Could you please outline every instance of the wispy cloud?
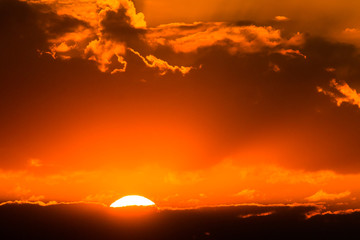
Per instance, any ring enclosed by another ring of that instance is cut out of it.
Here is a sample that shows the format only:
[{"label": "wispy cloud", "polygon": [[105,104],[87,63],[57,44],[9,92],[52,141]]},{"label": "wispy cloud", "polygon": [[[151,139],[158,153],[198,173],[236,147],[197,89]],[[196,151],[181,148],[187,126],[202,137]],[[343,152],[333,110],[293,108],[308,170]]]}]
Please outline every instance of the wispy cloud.
[{"label": "wispy cloud", "polygon": [[290,19],[288,17],[284,16],[276,16],[275,19],[277,21],[281,21],[279,22],[284,21],[289,21]]},{"label": "wispy cloud", "polygon": [[343,81],[344,82],[337,81],[336,79],[332,79],[330,82],[330,88],[331,89],[327,90],[321,87],[317,87],[318,92],[326,95],[330,97],[331,97],[332,100],[336,102],[337,106],[341,106],[344,103],[348,103],[356,106],[360,108],[360,94],[358,94],[356,89],[351,88],[347,83]]},{"label": "wispy cloud", "polygon": [[275,211],[269,211],[267,212],[255,214],[250,214],[240,215],[237,217],[241,218],[245,218],[256,217],[260,217],[267,216],[271,215],[275,213]]},{"label": "wispy cloud", "polygon": [[240,197],[242,197],[250,199],[254,198],[254,193],[255,195],[256,190],[245,189],[235,194],[235,196]]},{"label": "wispy cloud", "polygon": [[9,205],[20,205],[24,204],[44,206],[61,205],[65,205],[82,204],[94,204],[103,206],[107,206],[105,204],[94,202],[77,201],[73,202],[63,202],[51,201],[45,202],[41,201],[23,200],[16,200],[12,201],[8,201],[2,202],[1,201],[0,206]]},{"label": "wispy cloud", "polygon": [[306,198],[306,200],[314,202],[318,201],[322,201],[335,200],[347,197],[352,193],[349,191],[347,191],[339,193],[329,193],[325,192],[322,190],[320,190],[313,195]]},{"label": "wispy cloud", "polygon": [[[148,41],[154,46],[159,45],[163,45],[170,46],[175,52],[188,53],[195,52],[202,48],[214,46],[219,46],[225,48],[231,54],[248,53],[252,53],[270,50],[279,48],[278,51],[289,44],[289,40],[293,46],[293,44],[301,44],[303,41],[296,41],[292,38],[288,39],[284,39],[281,35],[281,31],[270,26],[257,26],[253,25],[241,26],[220,22],[203,23],[199,22],[196,22],[192,24],[174,24],[162,25],[156,28],[149,29],[147,36]],[[296,34],[294,37],[298,38],[303,35]],[[289,49],[285,49],[281,51],[292,51]]]},{"label": "wispy cloud", "polygon": [[177,66],[173,66],[171,65],[167,62],[152,55],[147,55],[149,56],[144,57],[138,52],[133,49],[129,48],[129,50],[139,57],[146,65],[147,66],[151,68],[155,68],[159,69],[161,75],[163,75],[167,73],[169,71],[173,72],[177,72],[177,71],[183,74],[184,75],[190,72],[191,69],[193,69],[193,67]]}]

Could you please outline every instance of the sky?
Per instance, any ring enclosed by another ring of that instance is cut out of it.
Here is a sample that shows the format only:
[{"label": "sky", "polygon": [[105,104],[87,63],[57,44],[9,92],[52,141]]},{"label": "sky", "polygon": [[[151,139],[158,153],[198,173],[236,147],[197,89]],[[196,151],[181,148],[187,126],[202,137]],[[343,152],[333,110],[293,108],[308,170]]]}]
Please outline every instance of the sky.
[{"label": "sky", "polygon": [[180,208],[240,204],[327,204],[342,209],[355,209],[359,207],[360,181],[359,143],[360,137],[360,69],[360,32],[359,1],[345,0],[310,1],[218,0],[205,1],[175,0],[133,1],[127,0],[1,0],[0,5],[0,162],[0,201],[49,202],[94,202],[108,205],[124,195],[136,194],[148,197],[160,207]]}]

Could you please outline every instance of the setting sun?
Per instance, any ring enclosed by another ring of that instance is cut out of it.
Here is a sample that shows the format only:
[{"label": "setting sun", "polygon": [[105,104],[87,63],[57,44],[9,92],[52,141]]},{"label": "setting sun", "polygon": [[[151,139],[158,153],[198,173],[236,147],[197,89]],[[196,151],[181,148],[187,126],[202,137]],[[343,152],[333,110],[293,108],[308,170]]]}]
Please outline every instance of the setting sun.
[{"label": "setting sun", "polygon": [[142,196],[134,195],[129,195],[119,199],[111,204],[110,207],[116,208],[120,207],[139,206],[154,206],[155,204],[155,203],[148,199]]}]

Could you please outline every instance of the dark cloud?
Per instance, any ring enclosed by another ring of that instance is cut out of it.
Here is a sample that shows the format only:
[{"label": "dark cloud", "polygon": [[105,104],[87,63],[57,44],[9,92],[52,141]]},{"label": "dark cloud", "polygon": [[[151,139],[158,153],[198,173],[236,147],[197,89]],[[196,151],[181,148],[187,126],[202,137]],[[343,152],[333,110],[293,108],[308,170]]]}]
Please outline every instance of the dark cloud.
[{"label": "dark cloud", "polygon": [[16,1],[0,1],[0,26],[3,37],[0,40],[0,44],[2,64],[1,65],[9,61],[22,61],[24,57],[27,57],[39,48],[46,46],[46,35],[38,24],[37,12],[25,3]]},{"label": "dark cloud", "polygon": [[65,34],[69,32],[74,32],[77,28],[81,27],[79,26],[90,28],[89,24],[85,22],[67,15],[59,15],[51,11],[51,9],[48,9],[43,11],[39,13],[38,22],[39,26],[44,30],[47,35],[48,38],[55,38]]},{"label": "dark cloud", "polygon": [[[243,146],[244,155],[240,157],[240,161],[248,161],[247,158],[257,159],[263,157],[259,152],[264,151],[265,158],[275,154],[276,161],[289,166],[311,169],[334,169],[344,171],[353,171],[352,167],[358,167],[356,159],[356,143],[359,139],[356,125],[359,115],[358,109],[349,105],[338,107],[328,98],[320,95],[316,90],[317,86],[327,86],[332,78],[330,74],[325,71],[326,66],[345,67],[352,70],[342,73],[344,78],[355,80],[356,68],[353,64],[358,62],[359,58],[354,47],[346,44],[331,43],[323,39],[313,39],[309,37],[302,50],[308,59],[286,57],[274,54],[269,56],[258,54],[247,55],[242,57],[231,57],[218,50],[208,50],[212,57],[207,57],[199,61],[203,64],[203,71],[196,72],[195,81],[202,81],[202,89],[217,89],[207,100],[212,101],[213,111],[218,111],[215,118],[229,128],[222,128],[222,134],[226,135],[227,143],[222,145],[228,147],[232,146],[238,150]],[[282,69],[279,73],[270,72],[268,65],[269,61],[277,64]],[[222,71],[227,73],[225,77],[215,71]],[[253,147],[253,152],[249,154],[249,147]],[[353,86],[357,86],[356,82],[352,81]]]},{"label": "dark cloud", "polygon": [[[139,41],[141,37],[145,34],[145,29],[139,29],[134,27],[131,23],[131,17],[127,16],[127,11],[128,10],[121,6],[119,10],[113,11],[106,11],[105,15],[102,19],[100,23],[103,29],[101,30],[105,37],[121,42],[130,43],[130,47],[134,48],[131,43],[135,41]],[[144,44],[146,43],[141,43]]]},{"label": "dark cloud", "polygon": [[[262,239],[266,238],[287,239],[351,238],[356,235],[360,218],[359,213],[318,215],[308,219],[304,218],[306,213],[312,211],[313,207],[262,206],[220,207],[189,210],[163,210],[155,214],[139,218],[123,217],[121,210],[98,206],[80,205],[56,205],[44,207],[33,205],[6,205],[0,207],[1,225],[0,229],[2,236],[11,239],[80,239],[112,239],[116,238],[127,239],[228,239],[241,238]],[[244,218],[239,216],[251,213],[255,216]],[[270,211],[274,213],[264,216],[260,215]]]}]

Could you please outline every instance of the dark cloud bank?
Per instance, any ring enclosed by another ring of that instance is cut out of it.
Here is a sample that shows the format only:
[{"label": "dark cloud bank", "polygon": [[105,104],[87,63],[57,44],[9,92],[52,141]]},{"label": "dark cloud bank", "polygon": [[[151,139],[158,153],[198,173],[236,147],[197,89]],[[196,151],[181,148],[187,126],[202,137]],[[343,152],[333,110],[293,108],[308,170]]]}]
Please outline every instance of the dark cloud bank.
[{"label": "dark cloud bank", "polygon": [[[357,239],[358,227],[360,223],[360,213],[342,215],[329,214],[315,216],[309,219],[305,219],[305,214],[316,209],[312,207],[281,207],[251,206],[206,208],[189,210],[163,210],[153,215],[135,218],[127,218],[122,216],[119,210],[100,206],[84,205],[56,205],[43,207],[36,205],[13,205],[9,204],[0,207],[0,232],[2,239],[139,239],[144,240],[177,239],[181,240],[190,239],[216,239],[220,240],[231,239]],[[256,216],[261,214],[267,216]]]}]

